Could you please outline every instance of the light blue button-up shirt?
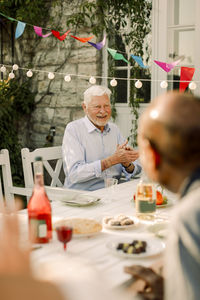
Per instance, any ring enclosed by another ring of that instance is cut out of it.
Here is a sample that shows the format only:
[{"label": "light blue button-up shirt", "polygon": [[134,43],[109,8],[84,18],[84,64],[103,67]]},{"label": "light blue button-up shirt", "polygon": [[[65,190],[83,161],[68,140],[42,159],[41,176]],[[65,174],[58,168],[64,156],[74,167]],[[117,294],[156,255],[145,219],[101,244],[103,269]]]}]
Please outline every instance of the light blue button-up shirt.
[{"label": "light blue button-up shirt", "polygon": [[93,191],[104,187],[104,179],[107,175],[120,179],[123,171],[127,180],[141,171],[141,167],[137,159],[134,163],[135,167],[133,173],[126,172],[125,168],[120,164],[115,165],[104,171],[101,170],[101,160],[111,156],[116,150],[117,146],[125,142],[125,140],[120,133],[119,129],[114,123],[108,122],[105,127],[103,133],[86,117],[70,122],[66,127],[62,144],[63,162],[64,171],[66,176],[64,186],[68,188]]}]

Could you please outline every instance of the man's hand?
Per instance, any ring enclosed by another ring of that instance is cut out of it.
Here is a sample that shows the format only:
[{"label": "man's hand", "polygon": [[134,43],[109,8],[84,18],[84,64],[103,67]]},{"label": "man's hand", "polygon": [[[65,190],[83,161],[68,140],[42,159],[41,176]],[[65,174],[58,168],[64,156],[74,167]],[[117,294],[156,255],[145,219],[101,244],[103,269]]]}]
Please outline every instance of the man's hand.
[{"label": "man's hand", "polygon": [[[139,265],[132,265],[134,266],[125,267],[124,270],[127,273],[131,274],[134,278],[136,281],[140,282],[140,285],[137,285],[136,282],[133,283],[134,287],[133,292],[137,293],[142,296],[142,299],[149,300],[162,300],[164,296],[164,290],[163,277],[154,272],[151,268],[147,268]],[[143,286],[142,284],[143,281]]]},{"label": "man's hand", "polygon": [[116,150],[114,154],[115,158],[118,162],[116,163],[120,163],[122,164],[126,167],[127,166],[132,162],[139,158],[139,153],[138,151],[133,149],[132,147],[128,146],[127,145],[127,140],[124,144],[120,145],[118,145]]}]

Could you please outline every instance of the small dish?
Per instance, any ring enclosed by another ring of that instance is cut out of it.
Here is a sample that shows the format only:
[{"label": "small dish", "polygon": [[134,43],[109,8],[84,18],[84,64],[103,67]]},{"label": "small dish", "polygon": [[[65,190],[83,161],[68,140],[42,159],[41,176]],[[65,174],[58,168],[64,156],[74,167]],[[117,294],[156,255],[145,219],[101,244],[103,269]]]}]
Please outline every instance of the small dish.
[{"label": "small dish", "polygon": [[137,228],[139,224],[139,220],[138,219],[131,216],[126,216],[134,222],[134,224],[126,225],[112,225],[105,223],[106,216],[105,218],[104,218],[102,223],[104,228],[114,230],[119,230],[130,229]]},{"label": "small dish", "polygon": [[[145,239],[141,239],[147,243],[146,252],[142,252],[137,254],[131,253],[132,254],[126,253],[125,253],[121,250],[117,250],[117,247],[119,243],[131,243],[134,238],[129,238],[131,237],[127,238],[121,238],[120,240],[116,241],[112,241],[110,242],[106,245],[107,247],[112,253],[121,257],[128,258],[143,258],[152,256],[157,255],[164,251],[165,247],[165,243],[158,239]],[[137,237],[136,240],[138,239]]]},{"label": "small dish", "polygon": [[96,203],[101,200],[100,199],[100,198],[93,195],[83,194],[74,194],[71,197],[67,195],[59,200],[65,204],[65,205],[76,206],[82,207],[83,206],[88,206]]}]

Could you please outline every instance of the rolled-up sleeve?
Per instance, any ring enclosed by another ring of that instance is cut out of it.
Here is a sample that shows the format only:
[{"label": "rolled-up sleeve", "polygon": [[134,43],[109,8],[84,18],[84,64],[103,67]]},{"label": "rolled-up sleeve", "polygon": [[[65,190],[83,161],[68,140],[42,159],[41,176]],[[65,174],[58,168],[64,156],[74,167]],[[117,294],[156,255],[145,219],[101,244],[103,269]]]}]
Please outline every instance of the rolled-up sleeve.
[{"label": "rolled-up sleeve", "polygon": [[132,162],[134,166],[134,169],[132,173],[128,173],[125,168],[125,167],[122,166],[122,169],[125,176],[128,181],[131,177],[133,177],[141,172],[142,168],[139,160],[134,160],[136,161]]}]

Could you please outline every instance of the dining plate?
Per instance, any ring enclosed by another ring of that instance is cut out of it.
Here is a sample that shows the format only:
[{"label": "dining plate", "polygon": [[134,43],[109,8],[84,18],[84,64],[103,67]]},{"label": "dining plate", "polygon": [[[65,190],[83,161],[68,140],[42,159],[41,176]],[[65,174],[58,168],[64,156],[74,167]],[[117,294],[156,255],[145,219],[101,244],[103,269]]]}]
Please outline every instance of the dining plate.
[{"label": "dining plate", "polygon": [[[125,253],[121,250],[117,250],[117,247],[119,243],[131,243],[134,239],[134,238],[135,237],[129,238],[131,237],[127,238],[123,238],[113,241],[110,242],[106,245],[107,247],[112,253],[121,257],[128,258],[143,258],[152,256],[157,255],[164,251],[165,247],[165,243],[162,241],[158,239],[148,238],[141,239],[141,240],[146,242],[147,243],[146,252],[142,252],[137,254],[132,253],[132,254]],[[136,239],[134,240],[138,240],[138,236]]]},{"label": "dining plate", "polygon": [[134,229],[138,228],[139,222],[139,220],[138,219],[131,216],[128,216],[128,218],[130,218],[134,223],[135,224],[125,225],[110,225],[106,223],[105,222],[106,217],[104,218],[102,223],[104,228],[112,230],[120,230],[131,229],[136,228]]},{"label": "dining plate", "polygon": [[73,237],[85,237],[95,235],[101,232],[102,228],[102,225],[98,222],[96,220],[83,218],[66,218],[68,219],[59,220],[56,222],[55,222],[53,227],[55,228],[59,226],[71,226],[73,229]]},{"label": "dining plate", "polygon": [[97,197],[93,195],[85,194],[70,194],[72,195],[67,195],[59,200],[66,205],[75,206],[80,206],[78,207],[87,206],[97,203],[99,200],[100,202],[100,197]]}]

